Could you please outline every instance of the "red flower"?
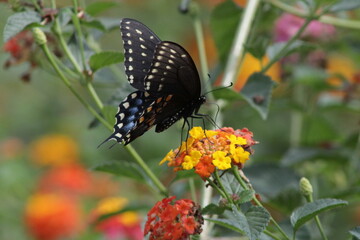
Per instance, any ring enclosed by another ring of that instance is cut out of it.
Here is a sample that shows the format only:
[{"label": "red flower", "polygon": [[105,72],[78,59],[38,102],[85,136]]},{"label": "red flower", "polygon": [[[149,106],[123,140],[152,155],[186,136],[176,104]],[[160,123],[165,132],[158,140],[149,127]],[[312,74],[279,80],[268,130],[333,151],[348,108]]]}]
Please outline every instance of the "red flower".
[{"label": "red flower", "polygon": [[55,240],[73,236],[82,228],[82,223],[80,207],[77,201],[64,195],[58,194],[35,194],[28,200],[25,213],[25,221],[28,229],[34,239],[41,240]]},{"label": "red flower", "polygon": [[148,219],[145,225],[144,235],[150,234],[149,239],[151,240],[155,239],[160,240],[183,240],[188,239],[190,235],[200,234],[202,230],[201,226],[203,223],[203,219],[200,213],[200,206],[197,205],[192,201],[188,199],[182,199],[174,202],[175,196],[166,198],[161,201],[157,202],[153,208],[149,211],[148,215]]}]

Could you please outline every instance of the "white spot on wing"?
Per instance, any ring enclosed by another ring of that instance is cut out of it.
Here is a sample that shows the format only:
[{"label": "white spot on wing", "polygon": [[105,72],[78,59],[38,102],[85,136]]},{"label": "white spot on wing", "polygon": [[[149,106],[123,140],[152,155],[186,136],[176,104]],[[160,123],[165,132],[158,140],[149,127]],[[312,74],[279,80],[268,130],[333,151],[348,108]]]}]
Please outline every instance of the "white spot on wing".
[{"label": "white spot on wing", "polygon": [[128,70],[131,71],[133,70],[133,67],[130,65],[129,64]]},{"label": "white spot on wing", "polygon": [[137,93],[133,93],[132,95],[131,93],[131,98],[134,99],[137,95]]},{"label": "white spot on wing", "polygon": [[158,63],[157,61],[154,65],[155,67],[159,67],[160,65],[159,61]]},{"label": "white spot on wing", "polygon": [[139,40],[143,42],[145,42],[143,38],[139,37]]},{"label": "white spot on wing", "polygon": [[139,46],[144,49],[148,49],[142,44]]},{"label": "white spot on wing", "polygon": [[147,56],[147,54],[143,52],[143,53],[140,54],[145,57]]},{"label": "white spot on wing", "polygon": [[121,113],[119,114],[120,120],[123,120],[125,116],[125,114],[123,113]]},{"label": "white spot on wing", "polygon": [[138,34],[142,34],[142,32],[140,30],[136,29],[136,31]]},{"label": "white spot on wing", "polygon": [[122,128],[123,127],[123,123],[119,123],[117,126],[118,128]]},{"label": "white spot on wing", "polygon": [[128,102],[124,102],[126,103],[123,103],[123,107],[126,109],[130,106]]},{"label": "white spot on wing", "polygon": [[152,69],[152,73],[157,73],[159,71],[156,69]]},{"label": "white spot on wing", "polygon": [[128,61],[131,62],[133,61],[133,58],[131,57],[129,57]]},{"label": "white spot on wing", "polygon": [[[154,75],[150,75],[149,74],[148,79],[153,79],[154,77]],[[149,83],[150,85],[150,82],[146,82]]]},{"label": "white spot on wing", "polygon": [[132,45],[132,44],[131,40],[129,40],[126,42],[130,45]]},{"label": "white spot on wing", "polygon": [[130,54],[134,51],[130,48],[128,51]]}]

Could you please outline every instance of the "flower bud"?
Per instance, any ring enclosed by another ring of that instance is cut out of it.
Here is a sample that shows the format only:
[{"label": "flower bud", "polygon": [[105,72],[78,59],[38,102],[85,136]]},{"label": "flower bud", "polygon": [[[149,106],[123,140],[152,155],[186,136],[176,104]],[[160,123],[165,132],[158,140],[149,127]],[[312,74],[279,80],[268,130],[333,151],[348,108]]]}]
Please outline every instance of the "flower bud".
[{"label": "flower bud", "polygon": [[46,36],[43,31],[39,28],[33,28],[32,30],[34,38],[36,43],[41,46],[42,45],[46,44],[47,40]]},{"label": "flower bud", "polygon": [[300,191],[303,196],[308,197],[306,196],[311,196],[313,192],[313,189],[311,184],[307,178],[303,177],[300,180],[299,185]]}]

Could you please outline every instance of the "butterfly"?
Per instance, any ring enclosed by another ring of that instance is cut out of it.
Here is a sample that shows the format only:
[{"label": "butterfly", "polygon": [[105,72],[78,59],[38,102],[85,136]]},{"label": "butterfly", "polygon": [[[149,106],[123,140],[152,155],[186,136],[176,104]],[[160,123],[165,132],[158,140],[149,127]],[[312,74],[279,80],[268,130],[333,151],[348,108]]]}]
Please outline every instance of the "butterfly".
[{"label": "butterfly", "polygon": [[201,85],[199,75],[195,65],[191,57],[187,51],[177,43],[166,41],[161,41],[158,36],[143,24],[136,20],[125,18],[120,21],[120,29],[123,41],[125,60],[124,59],[125,72],[129,83],[137,90],[129,94],[119,105],[117,114],[115,116],[116,122],[114,126],[114,131],[104,142],[113,139],[120,143],[126,145],[138,137],[142,135],[152,127],[156,125],[155,132],[161,132],[167,129],[177,121],[183,118],[188,123],[187,118],[191,117],[195,117],[201,105],[206,101],[205,96],[201,95]]}]

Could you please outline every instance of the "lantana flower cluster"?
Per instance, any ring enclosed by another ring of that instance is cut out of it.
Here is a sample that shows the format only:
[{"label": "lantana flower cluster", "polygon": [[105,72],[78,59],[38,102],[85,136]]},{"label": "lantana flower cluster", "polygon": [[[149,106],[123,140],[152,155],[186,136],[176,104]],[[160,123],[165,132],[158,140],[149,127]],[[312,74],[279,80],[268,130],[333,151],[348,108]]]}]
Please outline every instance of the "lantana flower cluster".
[{"label": "lantana flower cluster", "polygon": [[201,225],[202,225],[204,221],[202,216],[200,212],[200,206],[196,204],[191,200],[187,199],[181,199],[174,202],[175,196],[172,196],[156,203],[154,207],[149,211],[147,215],[148,219],[145,225],[144,236],[150,233],[149,240],[182,240],[189,239],[190,235],[200,234],[202,231]]},{"label": "lantana flower cluster", "polygon": [[233,128],[223,128],[215,130],[204,130],[200,127],[194,127],[189,132],[190,137],[176,150],[171,150],[160,163],[168,162],[168,166],[174,167],[174,171],[195,169],[195,173],[204,179],[208,178],[216,169],[223,170],[228,169],[235,165],[242,169],[244,163],[248,160],[251,153],[252,153],[251,146],[257,143],[257,142],[253,140],[253,133],[246,128],[234,130]]}]

